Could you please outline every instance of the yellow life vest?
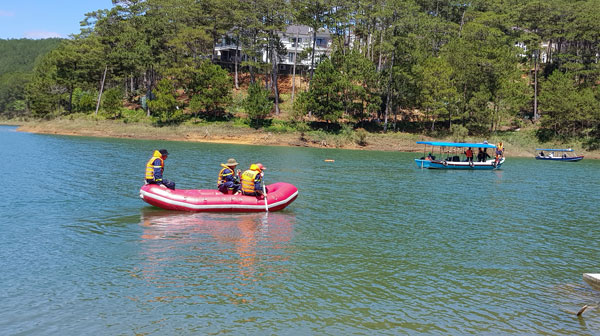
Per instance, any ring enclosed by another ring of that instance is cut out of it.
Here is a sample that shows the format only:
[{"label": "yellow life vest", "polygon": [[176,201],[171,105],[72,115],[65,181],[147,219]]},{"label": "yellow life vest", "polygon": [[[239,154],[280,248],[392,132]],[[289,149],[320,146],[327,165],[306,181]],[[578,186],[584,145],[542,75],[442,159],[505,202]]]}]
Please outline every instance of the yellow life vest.
[{"label": "yellow life vest", "polygon": [[241,179],[242,191],[245,193],[251,193],[255,192],[255,182],[259,180],[260,180],[260,176],[256,176],[260,174],[260,171],[252,170],[247,170],[242,174]]},{"label": "yellow life vest", "polygon": [[[223,167],[220,171],[218,177],[217,183],[217,187],[226,182],[225,178],[227,177],[225,176],[229,176],[234,174],[234,170],[224,165],[222,165]],[[226,174],[224,174],[224,171],[227,169],[231,170],[230,171],[230,173]]]},{"label": "yellow life vest", "polygon": [[[157,150],[156,149],[152,156],[149,160],[146,165],[145,179],[150,180],[155,180],[154,171],[155,168],[161,168],[161,171],[164,171],[164,161],[162,158],[162,154]],[[160,159],[160,165],[156,166],[154,163],[156,159]],[[162,181],[162,179],[158,180],[155,181],[159,181],[158,182]]]}]

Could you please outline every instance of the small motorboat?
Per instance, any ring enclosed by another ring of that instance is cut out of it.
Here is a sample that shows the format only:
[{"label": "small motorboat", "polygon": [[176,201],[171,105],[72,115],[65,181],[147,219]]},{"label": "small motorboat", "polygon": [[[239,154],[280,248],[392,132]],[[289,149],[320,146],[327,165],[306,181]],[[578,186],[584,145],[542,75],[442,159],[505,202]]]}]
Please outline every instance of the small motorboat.
[{"label": "small motorboat", "polygon": [[543,149],[537,148],[536,151],[539,151],[535,158],[538,160],[561,161],[572,162],[576,162],[581,160],[585,157],[582,155],[576,155],[573,149]]},{"label": "small motorboat", "polygon": [[191,211],[198,212],[254,212],[277,211],[283,209],[293,202],[298,197],[298,190],[294,185],[282,182],[267,185],[267,195],[266,200],[261,196],[250,196],[242,195],[224,194],[217,190],[208,190],[180,189],[172,190],[160,185],[154,184],[147,184],[141,187],[140,192],[140,197],[146,202],[157,207],[169,210]]},{"label": "small motorboat", "polygon": [[[492,170],[499,169],[506,160],[503,156],[490,157],[487,153],[488,148],[495,151],[498,146],[486,143],[461,143],[449,142],[427,141],[417,141],[416,144],[425,144],[424,155],[420,158],[414,160],[419,168],[436,169],[449,169],[472,170]],[[485,153],[481,160],[468,160],[465,155],[465,148],[476,148],[482,150],[481,154]],[[438,147],[438,158],[431,153]],[[425,155],[428,148],[427,146],[431,146],[432,150],[429,155]]]}]

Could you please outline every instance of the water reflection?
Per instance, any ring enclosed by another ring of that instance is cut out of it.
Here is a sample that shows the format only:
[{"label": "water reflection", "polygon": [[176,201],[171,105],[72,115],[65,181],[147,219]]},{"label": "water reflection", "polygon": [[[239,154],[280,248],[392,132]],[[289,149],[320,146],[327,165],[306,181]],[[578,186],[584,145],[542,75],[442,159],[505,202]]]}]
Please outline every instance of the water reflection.
[{"label": "water reflection", "polygon": [[[167,293],[154,296],[151,300],[166,301],[191,299],[208,303],[244,303],[252,301],[257,293],[257,288],[270,279],[277,278],[288,271],[287,263],[293,251],[291,244],[295,219],[294,214],[285,212],[273,213],[232,214],[212,213],[184,213],[146,208],[142,211],[140,224],[142,228],[140,269],[134,272],[148,285]],[[181,296],[182,291],[188,295]]]}]

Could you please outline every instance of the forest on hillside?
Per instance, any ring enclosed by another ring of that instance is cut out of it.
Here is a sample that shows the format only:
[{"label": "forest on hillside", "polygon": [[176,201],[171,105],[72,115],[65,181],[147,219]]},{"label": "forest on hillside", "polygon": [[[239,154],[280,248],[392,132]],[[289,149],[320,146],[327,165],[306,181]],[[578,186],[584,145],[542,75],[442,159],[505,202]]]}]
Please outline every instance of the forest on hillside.
[{"label": "forest on hillside", "polygon": [[22,39],[0,39],[0,113],[7,114],[11,112],[21,111],[25,111],[26,107],[25,100],[25,86],[28,82],[37,58],[41,55],[45,55],[59,45],[61,39],[44,39],[40,40]]},{"label": "forest on hillside", "polygon": [[[541,140],[580,138],[591,148],[598,147],[600,115],[599,65],[600,45],[600,0],[561,1],[495,0],[453,1],[423,0],[130,0],[113,0],[114,7],[85,14],[81,33],[63,42],[37,62],[24,90],[25,105],[11,112],[45,119],[72,113],[97,114],[96,99],[102,89],[101,112],[111,118],[122,118],[125,106],[142,106],[147,117],[157,124],[181,123],[190,120],[218,120],[243,116],[255,121],[277,118],[307,125],[347,125],[386,132],[406,129],[432,134],[484,134],[535,122]],[[326,30],[332,35],[328,55],[316,55],[315,43],[301,56],[315,64],[302,74],[308,82],[307,88],[297,91],[290,111],[281,112],[280,74],[278,64],[289,54],[283,45],[286,27],[293,24],[309,26],[314,33]],[[241,54],[247,55],[232,71],[215,64],[216,46],[225,39],[237,45]],[[242,102],[232,98],[241,73],[248,75],[251,83]]]}]

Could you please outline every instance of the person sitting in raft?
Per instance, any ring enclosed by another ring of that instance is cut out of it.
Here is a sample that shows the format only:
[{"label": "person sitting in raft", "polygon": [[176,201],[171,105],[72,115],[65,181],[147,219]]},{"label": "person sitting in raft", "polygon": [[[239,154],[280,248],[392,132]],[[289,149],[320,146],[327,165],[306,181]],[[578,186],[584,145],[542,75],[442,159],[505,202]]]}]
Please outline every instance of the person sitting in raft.
[{"label": "person sitting in raft", "polygon": [[225,194],[235,194],[239,193],[240,185],[239,178],[240,170],[235,171],[236,166],[237,168],[238,162],[233,158],[229,158],[225,164],[221,164],[222,168],[219,173],[218,178],[217,184],[218,190]]},{"label": "person sitting in raft", "polygon": [[467,160],[466,160],[467,162],[472,163],[473,161],[473,152],[471,148],[470,147],[463,153],[465,153]]},{"label": "person sitting in raft", "polygon": [[164,162],[167,158],[169,154],[166,149],[161,149],[159,150],[155,150],[152,157],[149,160],[146,165],[145,180],[147,184],[156,184],[161,185],[173,190],[175,189],[175,182],[167,180],[163,178],[164,168]]},{"label": "person sitting in raft", "polygon": [[435,160],[435,157],[431,155],[433,154],[430,152],[429,151],[427,158],[426,156],[426,160],[431,161]]},{"label": "person sitting in raft", "polygon": [[241,178],[241,183],[242,193],[245,195],[255,196],[259,196],[263,195],[262,185],[263,181],[263,172],[266,168],[260,163],[256,163],[251,165],[249,169],[243,172]]},{"label": "person sitting in raft", "polygon": [[540,157],[544,157],[545,155],[543,151],[542,150],[539,154]]}]

